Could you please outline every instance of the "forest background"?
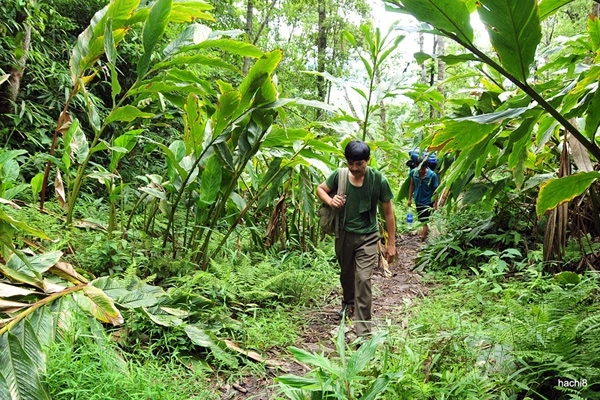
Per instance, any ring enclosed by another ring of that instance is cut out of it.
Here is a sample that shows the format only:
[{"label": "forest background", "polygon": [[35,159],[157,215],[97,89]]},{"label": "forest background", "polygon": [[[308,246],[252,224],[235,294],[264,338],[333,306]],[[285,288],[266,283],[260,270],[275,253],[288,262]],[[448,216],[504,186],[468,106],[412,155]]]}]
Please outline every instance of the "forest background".
[{"label": "forest background", "polygon": [[[331,0],[220,2],[158,0],[2,0],[0,30],[0,271],[0,399],[89,398],[219,398],[219,387],[248,375],[272,377],[264,356],[275,348],[316,369],[303,376],[275,373],[272,395],[291,398],[597,398],[600,392],[598,286],[600,203],[598,180],[600,105],[598,53],[600,46],[599,2],[591,1],[544,0],[336,1]],[[305,312],[338,301],[328,296],[337,282],[331,239],[319,232],[314,187],[343,162],[342,146],[354,137],[368,142],[374,152],[372,167],[382,170],[393,185],[399,234],[412,230],[405,222],[409,151],[436,153],[438,161],[440,209],[432,222],[435,233],[421,250],[415,266],[433,287],[431,295],[397,310],[409,317],[404,326],[389,325],[357,350],[340,333],[334,339],[337,351],[326,356],[299,347]],[[384,5],[390,18],[402,21],[383,30],[377,26]]]}]

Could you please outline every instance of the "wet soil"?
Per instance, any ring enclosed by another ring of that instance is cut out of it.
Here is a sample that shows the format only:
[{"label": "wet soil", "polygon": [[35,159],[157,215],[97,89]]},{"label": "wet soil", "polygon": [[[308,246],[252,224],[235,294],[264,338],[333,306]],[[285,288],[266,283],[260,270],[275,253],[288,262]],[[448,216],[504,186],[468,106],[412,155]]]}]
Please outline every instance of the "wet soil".
[{"label": "wet soil", "polygon": [[[409,306],[415,298],[427,295],[428,290],[426,285],[422,283],[422,276],[412,270],[415,258],[422,245],[418,235],[400,235],[397,239],[397,259],[386,269],[382,266],[375,271],[372,281],[373,289],[373,319],[377,327],[384,329],[387,324],[404,324],[402,310]],[[219,388],[222,400],[270,400],[283,397],[277,394],[277,389],[273,382],[273,378],[285,374],[303,375],[311,370],[310,366],[299,363],[284,349],[274,348],[262,356],[269,373],[267,377],[245,376],[234,383],[225,384]],[[311,352],[322,353],[326,356],[336,351],[334,340],[340,325],[338,314],[341,295],[339,289],[335,287],[325,301],[326,305],[319,310],[314,310],[306,315],[307,324],[301,338],[293,345]],[[350,328],[346,334],[346,342],[351,342],[357,337]]]}]

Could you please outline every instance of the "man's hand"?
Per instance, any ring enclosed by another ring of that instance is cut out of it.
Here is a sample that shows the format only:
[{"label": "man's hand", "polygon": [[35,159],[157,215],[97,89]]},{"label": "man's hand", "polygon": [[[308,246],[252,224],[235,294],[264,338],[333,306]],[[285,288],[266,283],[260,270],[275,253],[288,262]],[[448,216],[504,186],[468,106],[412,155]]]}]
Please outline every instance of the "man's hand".
[{"label": "man's hand", "polygon": [[410,208],[412,204],[412,201],[409,199],[407,202],[407,206]]},{"label": "man's hand", "polygon": [[338,208],[338,209],[344,206],[345,202],[345,197],[347,196],[341,196],[336,194],[331,200],[331,201],[329,204],[330,207],[334,208]]},{"label": "man's hand", "polygon": [[397,251],[395,245],[389,245],[385,248],[384,253],[384,255],[388,263],[392,263],[396,255]]}]

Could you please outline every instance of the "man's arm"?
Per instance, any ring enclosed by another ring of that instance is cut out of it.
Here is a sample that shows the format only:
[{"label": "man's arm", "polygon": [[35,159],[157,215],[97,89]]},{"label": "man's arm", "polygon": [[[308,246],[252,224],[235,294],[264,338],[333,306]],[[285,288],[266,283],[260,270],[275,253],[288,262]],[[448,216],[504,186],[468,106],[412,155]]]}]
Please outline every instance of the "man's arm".
[{"label": "man's arm", "polygon": [[345,203],[345,199],[342,197],[336,194],[333,198],[329,195],[332,189],[327,186],[326,182],[322,182],[324,183],[319,184],[316,191],[317,195],[323,203],[327,204],[331,207],[336,208],[341,208]]},{"label": "man's arm", "polygon": [[388,235],[388,245],[385,250],[384,254],[388,262],[392,262],[396,255],[395,236],[396,232],[396,228],[393,208],[392,201],[391,200],[382,203],[384,216]]}]

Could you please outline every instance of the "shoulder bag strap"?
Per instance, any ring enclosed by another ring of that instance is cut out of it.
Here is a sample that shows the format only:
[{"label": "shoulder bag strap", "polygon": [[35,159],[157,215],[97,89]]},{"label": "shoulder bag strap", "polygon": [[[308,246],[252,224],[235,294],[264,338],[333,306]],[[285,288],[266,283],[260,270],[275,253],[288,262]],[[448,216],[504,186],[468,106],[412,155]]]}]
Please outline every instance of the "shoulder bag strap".
[{"label": "shoulder bag strap", "polygon": [[[338,189],[337,194],[343,197],[346,193],[346,186],[348,178],[348,168],[340,168],[338,176]],[[336,237],[340,236],[339,235],[339,213],[340,212],[336,213],[335,232]],[[344,222],[345,224],[346,211],[344,214]]]}]

